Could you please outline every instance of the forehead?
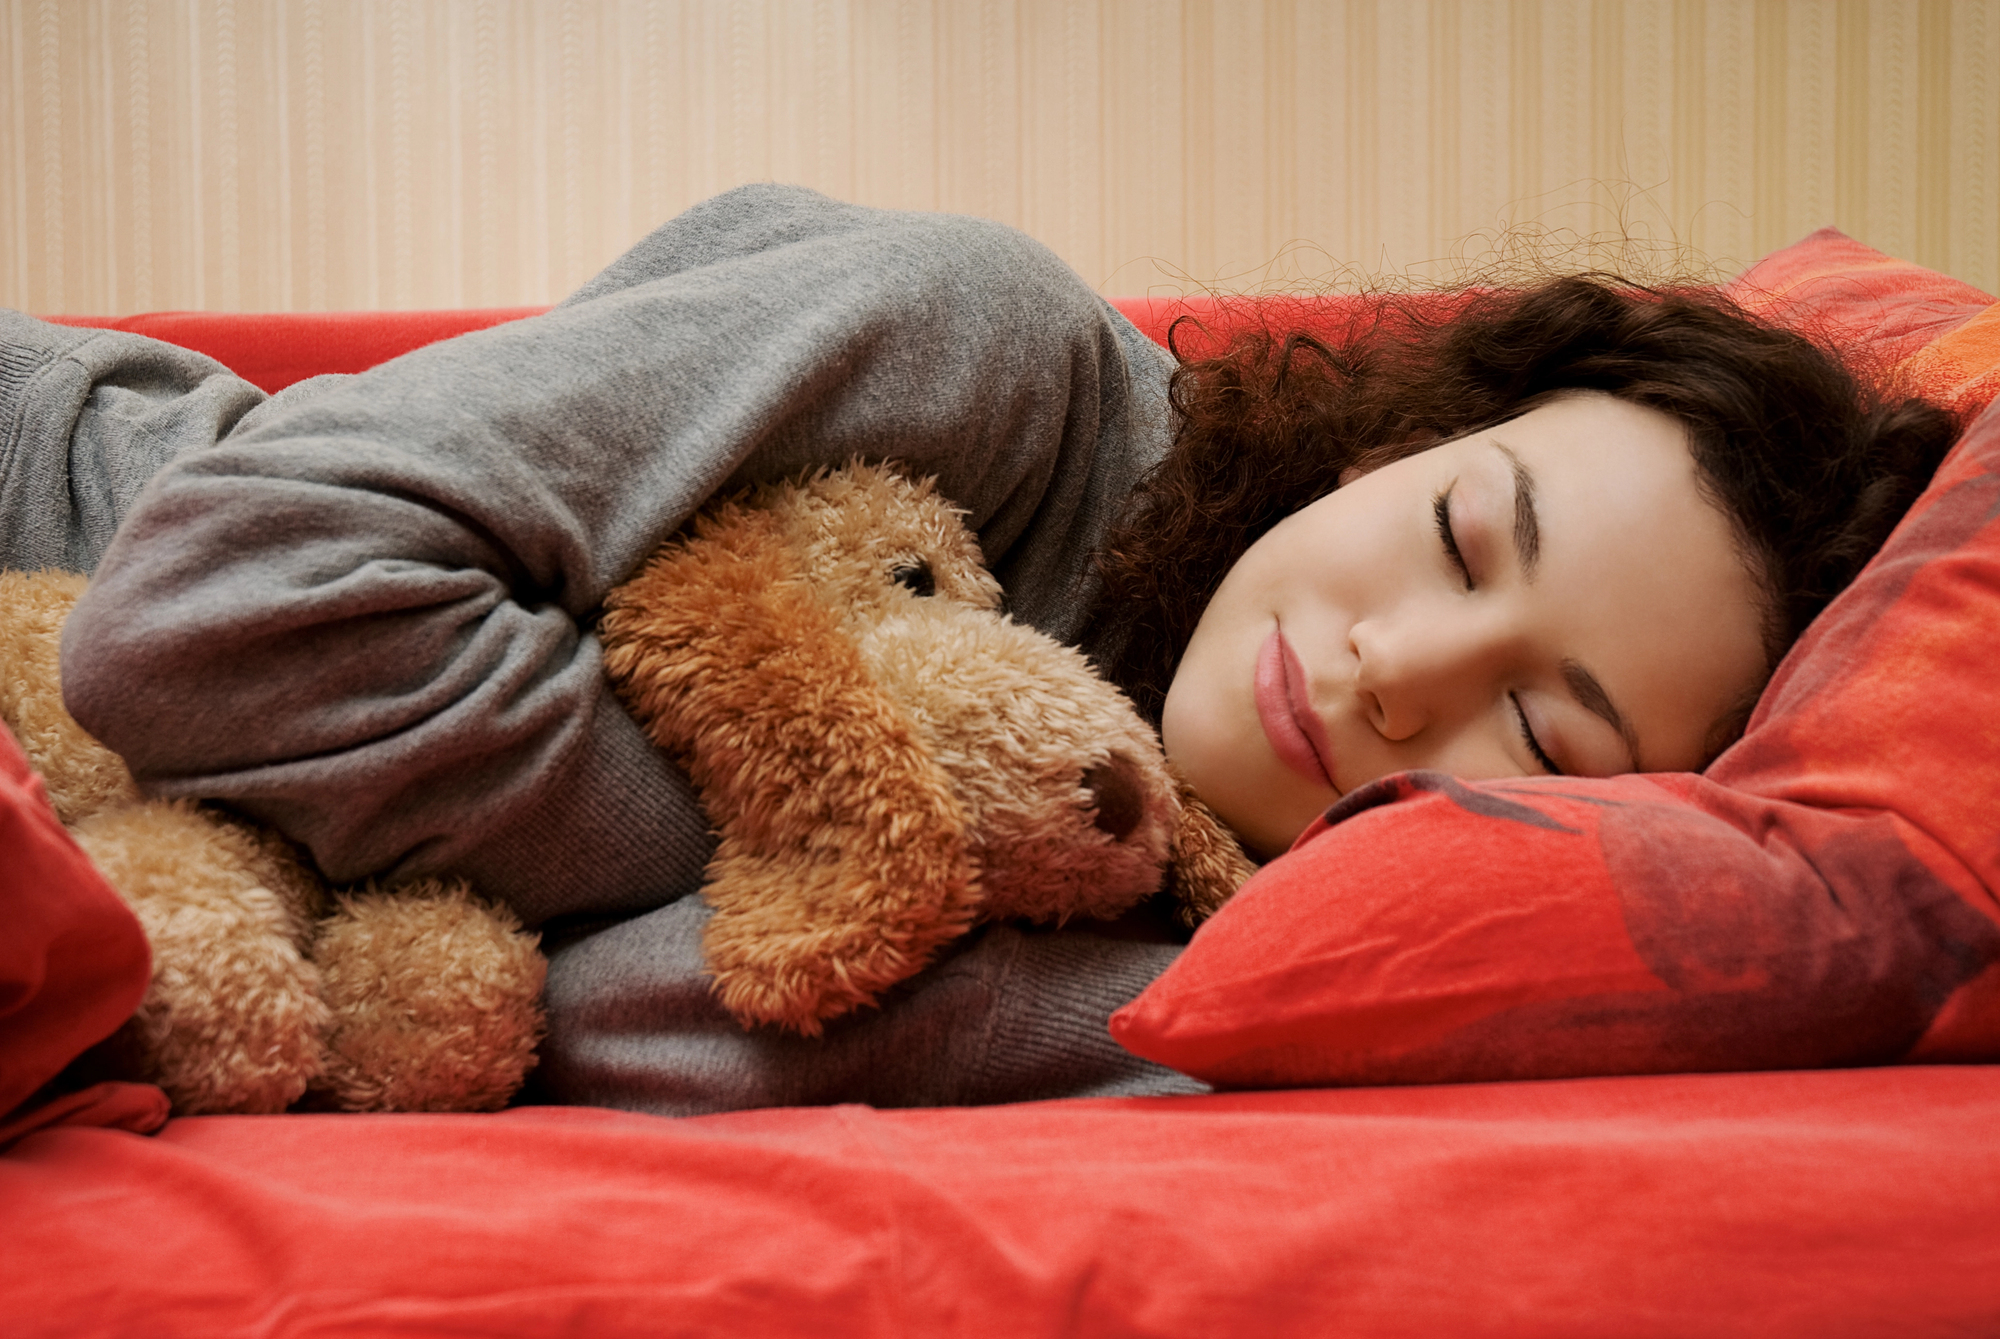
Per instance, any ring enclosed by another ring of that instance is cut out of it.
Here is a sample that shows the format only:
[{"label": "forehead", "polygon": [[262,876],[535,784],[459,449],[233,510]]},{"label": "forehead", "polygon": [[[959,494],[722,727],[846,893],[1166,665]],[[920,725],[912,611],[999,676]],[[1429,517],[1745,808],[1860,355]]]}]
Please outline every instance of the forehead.
[{"label": "forehead", "polygon": [[1598,394],[1564,398],[1457,444],[1462,467],[1501,505],[1513,506],[1516,466],[1531,481],[1541,534],[1535,581],[1522,589],[1528,615],[1541,637],[1595,671],[1646,743],[1646,765],[1655,769],[1698,766],[1710,726],[1764,677],[1759,586],[1742,556],[1732,524],[1703,491],[1682,424],[1661,412]]}]

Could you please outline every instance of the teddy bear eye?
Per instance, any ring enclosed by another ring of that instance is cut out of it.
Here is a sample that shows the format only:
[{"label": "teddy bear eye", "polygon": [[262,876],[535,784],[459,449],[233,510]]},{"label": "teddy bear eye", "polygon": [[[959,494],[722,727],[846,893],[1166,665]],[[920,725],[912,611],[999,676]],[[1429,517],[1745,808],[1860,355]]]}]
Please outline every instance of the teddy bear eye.
[{"label": "teddy bear eye", "polygon": [[919,560],[893,569],[891,579],[897,584],[907,588],[920,598],[928,598],[936,594],[936,584],[934,574],[928,561]]}]

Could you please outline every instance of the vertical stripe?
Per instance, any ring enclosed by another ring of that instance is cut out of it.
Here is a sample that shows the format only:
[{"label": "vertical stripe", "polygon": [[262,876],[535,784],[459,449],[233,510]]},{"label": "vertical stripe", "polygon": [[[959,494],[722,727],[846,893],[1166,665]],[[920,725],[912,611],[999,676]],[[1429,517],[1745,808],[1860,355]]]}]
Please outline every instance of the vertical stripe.
[{"label": "vertical stripe", "polygon": [[55,0],[41,0],[38,15],[37,49],[38,59],[37,81],[40,98],[42,174],[42,237],[38,267],[43,275],[42,300],[51,312],[67,310],[64,239],[67,232],[63,180],[60,13]]},{"label": "vertical stripe", "polygon": [[1755,205],[1756,179],[1751,165],[1755,141],[1755,83],[1756,77],[1754,9],[1738,0],[1706,5],[1702,24],[1705,139],[1697,149],[1707,160],[1702,174],[1705,197],[1703,211],[1705,259],[1727,273],[1738,272],[1758,258],[1750,241],[1751,213]]},{"label": "vertical stripe", "polygon": [[809,170],[814,183],[834,194],[843,194],[842,188],[846,183],[836,181],[836,149],[834,140],[835,82],[839,72],[832,0],[811,0],[811,80],[812,104],[809,112],[811,123],[811,153]]},{"label": "vertical stripe", "polygon": [[1182,127],[1182,172],[1185,233],[1181,262],[1205,280],[1213,280],[1217,266],[1215,191],[1206,188],[1215,175],[1214,8],[1211,0],[1185,0],[1182,10],[1181,51],[1183,115]]},{"label": "vertical stripe", "polygon": [[1853,235],[1865,238],[1869,235],[1869,143],[1871,124],[1869,65],[1870,22],[1868,0],[1836,0],[1835,71],[1833,80],[1834,120],[1834,224]]},{"label": "vertical stripe", "polygon": [[556,277],[556,287],[565,293],[586,278],[582,271],[583,191],[582,132],[579,102],[583,74],[581,16],[576,0],[564,0],[558,11],[558,47],[560,62],[557,72],[560,157],[561,230],[559,271]]},{"label": "vertical stripe", "polygon": [[305,187],[307,274],[306,308],[310,310],[325,310],[328,304],[326,226],[324,78],[324,61],[322,0],[303,0],[306,176]]},{"label": "vertical stripe", "polygon": [[[277,167],[275,211],[277,225],[276,310],[284,311],[296,310],[295,257],[295,192],[292,157],[294,130],[291,84],[289,2],[272,6],[272,40],[267,56],[273,72],[276,109],[269,122],[273,129]],[[268,305],[245,296],[255,310]]]},{"label": "vertical stripe", "polygon": [[1100,83],[1085,38],[1088,22],[1095,17],[1081,2],[1062,6],[1063,126],[1061,130],[1063,169],[1061,211],[1063,252],[1088,266],[1081,271],[1087,276],[1100,274],[1104,258],[1086,238],[1095,222],[1086,157],[1085,127],[1090,126]]},{"label": "vertical stripe", "polygon": [[209,246],[205,189],[209,169],[203,91],[209,81],[206,72],[199,67],[207,48],[200,24],[200,0],[191,0],[187,7],[187,52],[189,103],[188,125],[190,177],[182,184],[189,202],[189,226],[185,236],[192,263],[192,287],[190,307],[195,310],[208,310],[209,302],[207,257]]},{"label": "vertical stripe", "polygon": [[1869,78],[1875,110],[1868,123],[1868,237],[1874,245],[1895,255],[1908,256],[1914,245],[1914,183],[1911,170],[1914,145],[1913,91],[1911,87],[1912,23],[1914,13],[1907,0],[1873,0],[1869,7]]},{"label": "vertical stripe", "polygon": [[1916,145],[1912,156],[1915,179],[1915,233],[1911,258],[1931,267],[1946,268],[1951,262],[1950,193],[1952,166],[1950,159],[1951,102],[1951,5],[1949,0],[1920,0],[1917,17],[1917,45],[1913,72],[1917,90]]},{"label": "vertical stripe", "polygon": [[1672,160],[1673,106],[1671,92],[1673,52],[1669,9],[1662,3],[1638,6],[1626,12],[1626,42],[1621,64],[1627,91],[1625,98],[1626,117],[1621,128],[1628,174],[1651,204],[1652,210],[1673,226],[1676,216],[1672,206],[1673,181]]},{"label": "vertical stripe", "polygon": [[28,81],[23,67],[27,43],[23,29],[25,7],[21,0],[9,0],[6,17],[10,41],[6,43],[10,67],[6,86],[10,112],[11,208],[12,238],[10,275],[12,304],[33,309],[38,306],[30,293],[28,279],[31,253],[35,251],[28,226],[29,168],[26,98]]},{"label": "vertical stripe", "polygon": [[1542,66],[1542,14],[1538,0],[1511,0],[1511,21],[1507,53],[1510,86],[1509,153],[1509,199],[1514,202],[1530,201],[1542,191],[1542,104],[1544,85]]},{"label": "vertical stripe", "polygon": [[[1452,237],[1454,245],[1468,228],[1463,209],[1460,148],[1461,140],[1461,6],[1458,0],[1434,0],[1429,17],[1426,64],[1430,70],[1428,155],[1431,238]],[[1428,256],[1442,258],[1442,249],[1431,251]]]},{"label": "vertical stripe", "polygon": [[498,181],[498,137],[495,119],[498,80],[495,0],[476,0],[473,9],[473,43],[474,196],[473,213],[476,221],[474,302],[482,306],[501,302]]},{"label": "vertical stripe", "polygon": [[1352,249],[1343,259],[1368,274],[1379,270],[1381,227],[1379,162],[1379,32],[1375,5],[1360,4],[1348,7],[1346,33],[1347,59],[1344,64],[1347,173],[1345,188],[1347,247]]},{"label": "vertical stripe", "polygon": [[1298,145],[1297,133],[1294,54],[1297,43],[1290,0],[1266,0],[1263,6],[1262,63],[1263,123],[1261,164],[1264,234],[1273,255],[1299,237],[1296,180],[1290,165],[1297,161]]},{"label": "vertical stripe", "polygon": [[662,71],[665,56],[662,50],[661,0],[645,0],[644,34],[642,47],[645,75],[645,174],[640,198],[643,202],[641,228],[648,228],[662,220],[663,214],[662,194],[669,163]]},{"label": "vertical stripe", "polygon": [[1423,239],[1433,235],[1430,205],[1428,158],[1429,68],[1423,58],[1429,25],[1428,5],[1414,0],[1385,10],[1377,31],[1389,86],[1381,91],[1382,136],[1387,153],[1382,174],[1378,177],[1386,205],[1381,217],[1385,245],[1369,261],[1377,267],[1401,273],[1415,260],[1431,258],[1421,247]]},{"label": "vertical stripe", "polygon": [[1489,264],[1493,235],[1511,201],[1511,137],[1513,93],[1511,63],[1506,55],[1509,12],[1506,7],[1475,0],[1455,6],[1460,28],[1459,46],[1454,56],[1456,84],[1461,89],[1456,133],[1459,144],[1459,212],[1440,221],[1443,232],[1437,254],[1455,250],[1463,259],[1462,265],[1478,268]]},{"label": "vertical stripe", "polygon": [[127,110],[128,122],[128,230],[131,262],[130,287],[132,310],[145,312],[154,306],[153,297],[152,159],[151,82],[152,55],[149,40],[147,0],[129,0],[125,8]]},{"label": "vertical stripe", "polygon": [[407,0],[388,0],[388,57],[387,78],[389,209],[389,275],[388,306],[408,309],[413,303],[414,253],[414,215],[411,131],[411,80],[410,19]]},{"label": "vertical stripe", "polygon": [[234,0],[214,0],[216,7],[213,46],[215,63],[216,125],[216,197],[215,206],[219,267],[219,302],[222,310],[235,310],[241,307],[241,241],[239,203],[239,173],[237,35]]},{"label": "vertical stripe", "polygon": [[925,124],[919,112],[917,68],[921,59],[921,49],[917,5],[913,2],[897,6],[894,66],[897,96],[897,122],[900,132],[896,137],[897,187],[893,204],[910,209],[916,197],[916,178],[919,162],[917,147],[921,142],[921,126]]},{"label": "vertical stripe", "polygon": [[1593,0],[1588,13],[1590,64],[1588,135],[1588,174],[1593,180],[1613,184],[1620,234],[1629,236],[1634,223],[1631,213],[1632,178],[1623,151],[1624,102],[1623,97],[1625,6],[1616,0]]},{"label": "vertical stripe", "polygon": [[1703,0],[1674,0],[1672,11],[1672,94],[1671,145],[1669,165],[1674,220],[1689,243],[1699,249],[1706,239],[1699,222],[1710,198],[1707,188],[1703,148],[1708,127],[1706,116],[1706,6]]},{"label": "vertical stripe", "polygon": [[98,187],[92,206],[93,220],[85,235],[94,238],[93,286],[105,296],[105,311],[120,312],[120,251],[124,243],[118,183],[117,106],[116,54],[113,43],[112,0],[93,0],[90,11],[92,60],[87,95],[93,92],[95,131],[89,138],[96,147],[89,160],[90,178]]},{"label": "vertical stripe", "polygon": [[1837,14],[1821,0],[1806,0],[1787,7],[1787,64],[1796,77],[1787,79],[1787,131],[1790,156],[1788,204],[1792,211],[1792,226],[1786,231],[1785,241],[1834,223],[1837,216],[1836,154]]},{"label": "vertical stripe", "polygon": [[[460,36],[469,7],[460,3],[445,10],[443,49],[434,54],[431,67],[443,66],[446,98],[446,144],[454,149],[447,154],[445,237],[462,240],[469,235],[466,203],[468,154],[454,150],[468,143],[465,109],[469,100],[464,72],[470,55],[470,44]],[[460,307],[468,305],[466,279],[474,260],[466,246],[454,246],[435,268],[446,276],[441,305]],[[427,297],[423,305],[430,305],[432,300]]]},{"label": "vertical stripe", "polygon": [[1538,62],[1542,87],[1538,114],[1529,131],[1540,148],[1539,177],[1530,184],[1537,215],[1548,226],[1564,229],[1566,237],[1591,238],[1600,232],[1591,201],[1588,158],[1589,132],[1584,98],[1591,86],[1588,66],[1587,9],[1577,0],[1541,0]]},{"label": "vertical stripe", "polygon": [[361,302],[370,310],[380,309],[384,304],[381,236],[383,223],[379,185],[381,151],[378,134],[380,101],[375,55],[376,43],[374,16],[379,0],[355,0],[359,7],[360,118],[363,147],[361,162],[363,173],[362,204],[356,219],[364,245],[362,285],[358,285]]},{"label": "vertical stripe", "polygon": [[1785,208],[1793,190],[1788,142],[1788,56],[1787,7],[1783,0],[1758,0],[1754,16],[1754,53],[1755,87],[1750,164],[1754,196],[1747,203],[1753,214],[1753,252],[1760,256],[1786,241],[1793,229]]},{"label": "vertical stripe", "polygon": [[1958,13],[1954,28],[1954,148],[1952,165],[1955,229],[1952,272],[1992,293],[2000,294],[2000,1],[1975,0]]}]

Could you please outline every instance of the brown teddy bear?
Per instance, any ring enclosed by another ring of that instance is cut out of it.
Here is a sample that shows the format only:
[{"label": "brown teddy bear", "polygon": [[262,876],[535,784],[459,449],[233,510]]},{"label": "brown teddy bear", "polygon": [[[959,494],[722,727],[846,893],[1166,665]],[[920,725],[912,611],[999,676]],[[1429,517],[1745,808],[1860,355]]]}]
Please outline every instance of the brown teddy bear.
[{"label": "brown teddy bear", "polygon": [[[745,1024],[776,1023],[808,1034],[918,970],[937,947],[983,917],[1115,916],[1158,889],[1168,862],[1189,923],[1212,911],[1251,871],[1235,841],[1167,771],[1154,734],[1076,652],[1005,617],[972,535],[934,491],[884,470],[857,467],[714,506],[608,600],[601,627],[611,679],[656,740],[685,762],[721,835],[704,893],[715,909],[705,943],[721,1000]],[[109,1046],[111,1071],[158,1081],[181,1112],[273,1112],[296,1104],[354,1110],[490,1109],[505,1104],[533,1063],[545,962],[509,914],[440,882],[335,893],[278,836],[203,805],[142,799],[122,763],[75,725],[61,705],[56,660],[62,622],[86,583],[79,575],[0,573],[0,717],[14,730],[76,838],[138,915],[154,952],[154,981],[136,1016]]]},{"label": "brown teddy bear", "polygon": [[1190,924],[1214,910],[1252,871],[1236,842],[1168,771],[1155,734],[1080,653],[1000,613],[1001,595],[960,515],[930,488],[886,469],[857,465],[712,506],[608,599],[599,629],[612,682],[654,740],[685,765],[720,836],[703,894],[713,909],[703,946],[722,1003],[744,1024],[776,1024],[808,1035],[919,970],[937,948],[983,918],[1115,917],[1158,890],[1171,859],[1175,892]]},{"label": "brown teddy bear", "polygon": [[428,881],[387,890],[334,891],[276,834],[190,802],[142,799],[122,762],[83,731],[62,707],[57,660],[62,623],[87,582],[73,573],[0,573],[0,714],[41,776],[59,817],[137,915],[151,945],[154,977],[134,1018],[90,1058],[94,1071],[159,1083],[180,1114],[277,1112],[296,1104],[344,1110],[475,1110],[499,1108],[518,1089],[535,1059],[545,961],[511,915],[472,898],[464,887]]}]

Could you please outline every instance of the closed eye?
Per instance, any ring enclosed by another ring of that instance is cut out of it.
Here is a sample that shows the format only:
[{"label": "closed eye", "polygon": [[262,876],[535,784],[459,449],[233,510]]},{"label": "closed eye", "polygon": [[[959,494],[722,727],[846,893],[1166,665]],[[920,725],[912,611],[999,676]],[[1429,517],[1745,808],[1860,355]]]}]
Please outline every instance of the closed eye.
[{"label": "closed eye", "polygon": [[1520,733],[1528,749],[1548,774],[1560,776],[1565,774],[1541,745],[1516,695],[1510,694],[1509,699],[1515,713]]},{"label": "closed eye", "polygon": [[1466,591],[1475,589],[1474,581],[1457,542],[1450,520],[1450,489],[1445,489],[1436,494],[1433,500],[1433,512],[1440,541],[1449,560],[1460,574]]}]

